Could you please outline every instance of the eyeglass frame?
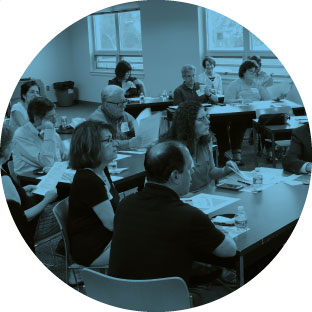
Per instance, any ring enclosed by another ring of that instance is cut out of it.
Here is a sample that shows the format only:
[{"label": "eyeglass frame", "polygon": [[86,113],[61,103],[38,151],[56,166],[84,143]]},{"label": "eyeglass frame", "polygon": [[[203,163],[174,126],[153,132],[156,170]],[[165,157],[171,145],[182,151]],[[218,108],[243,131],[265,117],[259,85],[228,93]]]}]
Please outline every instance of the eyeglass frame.
[{"label": "eyeglass frame", "polygon": [[118,102],[106,101],[106,103],[111,104],[117,105],[119,108],[123,106],[123,105],[127,105],[129,102],[129,100],[125,99],[124,101],[120,102],[116,103]]},{"label": "eyeglass frame", "polygon": [[207,114],[199,118],[196,118],[196,120],[200,122],[204,122],[205,120],[210,121],[210,114]]}]

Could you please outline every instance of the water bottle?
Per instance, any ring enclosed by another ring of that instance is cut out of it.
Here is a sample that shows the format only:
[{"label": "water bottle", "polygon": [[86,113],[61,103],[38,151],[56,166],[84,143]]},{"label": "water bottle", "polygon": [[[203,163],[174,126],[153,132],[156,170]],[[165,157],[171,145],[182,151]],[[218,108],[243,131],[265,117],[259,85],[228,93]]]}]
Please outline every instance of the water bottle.
[{"label": "water bottle", "polygon": [[235,224],[237,228],[244,229],[246,230],[247,228],[247,216],[245,211],[244,206],[238,206],[237,211],[237,213],[235,217]]},{"label": "water bottle", "polygon": [[161,95],[162,99],[162,101],[166,101],[168,96],[167,92],[165,89],[162,93],[162,97]]},{"label": "water bottle", "polygon": [[144,94],[145,93],[141,92],[139,99],[140,104],[144,103]]},{"label": "water bottle", "polygon": [[255,168],[253,176],[253,187],[254,191],[258,192],[262,191],[263,177],[263,175],[261,173],[259,168]]}]

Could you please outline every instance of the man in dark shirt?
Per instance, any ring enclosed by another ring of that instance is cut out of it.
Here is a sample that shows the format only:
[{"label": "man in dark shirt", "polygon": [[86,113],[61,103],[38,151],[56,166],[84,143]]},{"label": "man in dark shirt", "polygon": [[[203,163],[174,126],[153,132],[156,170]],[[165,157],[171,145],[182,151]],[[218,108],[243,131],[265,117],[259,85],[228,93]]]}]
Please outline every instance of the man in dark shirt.
[{"label": "man in dark shirt", "polygon": [[309,124],[306,124],[292,131],[291,144],[283,160],[283,169],[299,174],[306,173],[311,173],[312,157],[312,153],[311,138]]},{"label": "man in dark shirt", "polygon": [[184,65],[181,70],[182,77],[184,81],[183,84],[176,88],[174,92],[174,105],[178,105],[182,102],[189,100],[198,101],[201,103],[218,103],[218,98],[215,94],[211,93],[209,89],[203,85],[202,90],[199,83],[195,82],[196,68],[192,65]]},{"label": "man in dark shirt", "polygon": [[196,208],[182,202],[179,197],[189,192],[193,162],[188,149],[180,143],[172,141],[157,144],[149,149],[146,154],[144,163],[148,182],[142,191],[129,196],[120,203],[115,215],[114,227],[109,266],[109,275],[116,277],[128,279],[148,279],[178,276],[188,282],[193,260],[205,261],[211,254],[221,257],[230,257],[236,254],[236,246],[234,241],[215,228],[208,216]]}]

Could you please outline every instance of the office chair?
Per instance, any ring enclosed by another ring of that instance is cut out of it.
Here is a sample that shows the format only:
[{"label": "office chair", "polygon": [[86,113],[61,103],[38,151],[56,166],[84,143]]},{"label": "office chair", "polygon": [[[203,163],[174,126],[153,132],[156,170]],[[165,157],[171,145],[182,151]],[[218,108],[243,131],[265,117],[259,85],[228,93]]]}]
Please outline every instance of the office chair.
[{"label": "office chair", "polygon": [[117,307],[127,309],[141,311],[147,311],[151,312],[156,311],[172,311],[192,308],[191,298],[188,289],[184,280],[179,277],[172,277],[156,279],[142,280],[133,280],[116,278],[87,269],[83,269],[82,274],[85,284],[86,290],[86,294],[90,297],[101,302]]},{"label": "office chair", "polygon": [[[77,288],[78,284],[76,273],[75,271],[78,269],[83,269],[84,267],[85,266],[75,263],[72,259],[69,249],[69,240],[67,230],[68,211],[69,209],[68,201],[68,197],[61,201],[53,207],[53,212],[56,218],[60,228],[64,242],[65,252],[65,258],[66,282],[68,285],[69,279],[69,270],[72,270],[74,275],[75,281],[75,285]],[[108,265],[104,266],[92,266],[93,269],[107,269]]]}]

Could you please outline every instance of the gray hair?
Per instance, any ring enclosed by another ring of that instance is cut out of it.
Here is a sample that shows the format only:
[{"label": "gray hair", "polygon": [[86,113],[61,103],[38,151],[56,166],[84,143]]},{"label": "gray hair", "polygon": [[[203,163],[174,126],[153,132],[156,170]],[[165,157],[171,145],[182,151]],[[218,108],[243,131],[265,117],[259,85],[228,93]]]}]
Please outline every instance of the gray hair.
[{"label": "gray hair", "polygon": [[103,90],[101,92],[101,99],[102,103],[106,102],[109,98],[117,94],[121,94],[120,93],[124,94],[124,90],[118,86],[114,85],[107,85],[109,86],[105,86]]},{"label": "gray hair", "polygon": [[196,68],[195,66],[190,64],[187,64],[183,66],[181,70],[182,77],[184,77],[186,73],[193,71],[196,72]]}]

